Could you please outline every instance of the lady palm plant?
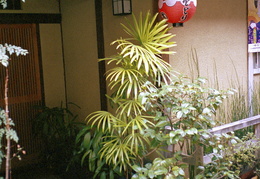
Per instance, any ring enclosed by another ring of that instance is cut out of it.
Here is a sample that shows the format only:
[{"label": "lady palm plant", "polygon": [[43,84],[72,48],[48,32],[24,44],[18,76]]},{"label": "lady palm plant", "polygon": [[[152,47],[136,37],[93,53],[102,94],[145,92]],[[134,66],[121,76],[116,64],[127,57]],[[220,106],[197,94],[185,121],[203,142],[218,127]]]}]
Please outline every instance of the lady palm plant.
[{"label": "lady palm plant", "polygon": [[[122,25],[125,31],[130,37],[118,39],[112,43],[117,45],[116,47],[119,51],[117,55],[109,58],[101,59],[107,61],[107,64],[113,64],[116,66],[107,72],[108,85],[112,91],[112,94],[109,98],[117,109],[112,113],[105,111],[98,111],[91,114],[86,118],[93,128],[98,131],[102,131],[104,136],[102,141],[104,141],[100,151],[98,154],[100,159],[104,160],[109,165],[119,169],[120,172],[127,174],[135,161],[142,162],[143,157],[150,154],[150,150],[147,146],[152,146],[149,136],[144,136],[144,131],[155,125],[150,121],[153,117],[146,114],[144,107],[138,100],[138,96],[144,83],[149,80],[158,85],[163,81],[165,84],[169,78],[171,70],[170,65],[162,59],[162,54],[172,54],[173,52],[167,50],[176,44],[169,41],[174,35],[168,33],[168,26],[165,21],[156,22],[157,15],[153,16],[149,13],[144,18],[141,13],[139,19],[133,16],[133,23],[127,21],[127,25]],[[88,156],[89,152],[86,152],[84,157]],[[89,159],[92,157],[89,154]]]},{"label": "lady palm plant", "polygon": [[125,98],[137,98],[138,92],[140,88],[148,78],[152,78],[152,81],[160,83],[162,80],[166,81],[169,76],[170,68],[169,64],[162,60],[161,54],[171,54],[174,52],[164,50],[169,48],[175,45],[174,42],[168,42],[174,35],[169,34],[167,25],[164,20],[154,24],[156,20],[157,15],[153,17],[148,13],[144,20],[140,14],[139,23],[134,15],[133,18],[134,24],[132,26],[128,21],[128,26],[122,24],[125,31],[131,38],[122,39],[122,38],[115,41],[111,44],[117,44],[117,49],[121,51],[115,56],[108,58],[102,59],[108,61],[108,64],[115,62],[117,66],[109,71],[108,70],[107,80],[109,80],[109,85],[112,90],[116,89],[117,91],[114,97],[120,97],[125,95],[124,99]]},{"label": "lady palm plant", "polygon": [[[224,92],[209,88],[204,87],[205,79],[200,78],[191,82],[182,77],[172,77],[171,69],[170,65],[162,60],[161,54],[171,54],[174,52],[168,51],[163,51],[174,46],[174,42],[168,42],[174,36],[168,33],[168,26],[165,21],[156,22],[156,15],[152,17],[149,12],[144,18],[140,15],[138,21],[133,15],[133,24],[123,25],[123,28],[130,37],[125,39],[120,39],[113,42],[119,51],[117,55],[110,58],[105,58],[108,64],[114,63],[116,66],[107,72],[107,78],[112,94],[109,98],[116,108],[113,113],[106,111],[98,111],[91,114],[86,118],[91,127],[88,126],[81,131],[77,137],[77,141],[80,145],[80,149],[79,153],[84,153],[81,161],[87,160],[88,166],[90,171],[94,172],[93,178],[98,177],[102,179],[109,178],[114,178],[114,173],[124,174],[127,179],[131,173],[133,178],[141,179],[146,178],[164,178],[169,179],[182,178],[186,178],[183,168],[187,166],[183,160],[199,154],[199,148],[207,145],[208,152],[214,151],[214,161],[208,166],[204,166],[200,161],[196,161],[190,168],[190,178],[215,178],[211,176],[216,176],[220,179],[230,175],[232,179],[237,177],[237,172],[229,171],[229,163],[220,161],[222,151],[225,147],[220,142],[232,140],[236,142],[238,139],[226,134],[222,136],[212,136],[209,131],[215,123],[213,117],[222,101],[231,91]],[[155,152],[160,155],[151,162],[148,157]],[[164,150],[164,146],[172,146],[172,152]],[[187,148],[187,154],[182,154],[185,147]],[[166,126],[170,126],[169,131]],[[91,128],[94,129],[91,133]]]}]

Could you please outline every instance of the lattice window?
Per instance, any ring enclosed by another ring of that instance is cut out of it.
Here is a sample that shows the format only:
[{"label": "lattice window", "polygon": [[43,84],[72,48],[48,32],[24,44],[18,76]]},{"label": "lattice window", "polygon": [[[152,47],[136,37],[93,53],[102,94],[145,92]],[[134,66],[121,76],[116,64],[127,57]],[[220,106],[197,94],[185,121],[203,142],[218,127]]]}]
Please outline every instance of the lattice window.
[{"label": "lattice window", "polygon": [[[28,50],[30,52],[25,56],[20,56],[12,55],[9,67],[9,88],[8,92],[10,116],[15,122],[15,128],[18,134],[20,140],[19,143],[27,151],[28,155],[35,153],[39,148],[39,143],[34,137],[32,133],[32,118],[34,118],[37,112],[35,108],[36,105],[42,105],[42,93],[40,71],[38,48],[37,36],[36,29],[36,25],[32,24],[19,24],[15,25],[0,25],[0,43],[2,44],[6,43],[16,45]],[[5,69],[1,64],[0,69],[0,107],[3,108],[4,106],[4,87]]]}]

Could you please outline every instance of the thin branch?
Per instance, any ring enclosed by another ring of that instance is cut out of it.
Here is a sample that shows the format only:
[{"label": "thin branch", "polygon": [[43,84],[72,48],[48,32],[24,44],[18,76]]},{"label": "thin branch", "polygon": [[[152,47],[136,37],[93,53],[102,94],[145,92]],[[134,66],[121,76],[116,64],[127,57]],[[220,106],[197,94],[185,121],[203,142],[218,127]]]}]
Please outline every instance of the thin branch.
[{"label": "thin branch", "polygon": [[6,71],[5,84],[5,108],[6,124],[6,135],[7,133],[6,138],[7,142],[6,151],[6,167],[5,172],[6,174],[5,179],[9,179],[10,177],[10,151],[11,143],[9,134],[10,132],[11,127],[10,126],[9,112],[8,103],[8,84],[9,78],[8,67],[6,67]]}]

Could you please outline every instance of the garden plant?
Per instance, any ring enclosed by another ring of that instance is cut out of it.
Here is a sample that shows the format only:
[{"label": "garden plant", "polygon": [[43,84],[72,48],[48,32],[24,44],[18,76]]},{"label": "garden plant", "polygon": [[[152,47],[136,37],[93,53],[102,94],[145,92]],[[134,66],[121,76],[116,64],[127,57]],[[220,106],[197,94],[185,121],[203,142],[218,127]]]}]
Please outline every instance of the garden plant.
[{"label": "garden plant", "polygon": [[[5,178],[7,179],[11,178],[11,161],[13,157],[17,157],[20,158],[20,152],[25,153],[25,151],[19,146],[21,145],[17,145],[17,153],[11,154],[11,143],[12,141],[18,143],[19,139],[16,132],[13,128],[14,124],[13,120],[9,117],[8,91],[9,73],[8,69],[9,61],[10,59],[11,61],[10,55],[15,54],[18,56],[21,55],[25,55],[29,52],[28,51],[17,46],[8,44],[0,44],[0,60],[1,64],[5,67],[5,76],[4,97],[5,97],[4,102],[5,107],[0,112],[0,124],[2,127],[0,130],[0,165],[2,165],[3,160],[5,157]],[[7,7],[7,0],[0,0],[0,4],[5,8]],[[21,1],[25,2],[25,0]],[[3,141],[6,140],[6,142]],[[6,152],[3,151],[5,150]]]},{"label": "garden plant", "polygon": [[[47,169],[52,173],[57,175],[57,174],[61,175],[65,173],[73,155],[75,138],[79,131],[79,130],[83,125],[83,123],[77,122],[77,115],[75,115],[66,107],[62,107],[62,103],[60,107],[52,107],[52,108],[45,106],[36,106],[39,112],[33,120],[33,132],[36,138],[37,136],[41,141],[42,145],[39,157],[39,160],[43,167]],[[68,103],[71,104],[76,105],[72,103]]]},{"label": "garden plant", "polygon": [[25,153],[19,145],[17,145],[17,153],[12,154],[11,148],[12,148],[11,142],[12,142],[18,143],[18,137],[16,132],[13,128],[14,124],[14,121],[10,118],[9,113],[8,93],[9,75],[8,67],[9,65],[9,60],[11,60],[10,55],[15,54],[18,56],[21,55],[25,55],[29,52],[28,51],[19,47],[13,45],[5,44],[4,45],[0,44],[0,62],[5,68],[5,76],[4,97],[4,103],[5,109],[0,110],[0,125],[2,126],[0,130],[0,149],[1,147],[0,156],[0,163],[1,165],[4,158],[5,160],[5,178],[8,179],[11,177],[11,158],[16,157],[20,158],[19,153],[21,152]]},{"label": "garden plant", "polygon": [[[82,165],[86,165],[89,171],[93,172],[93,178],[116,178],[120,176],[127,178],[163,178],[167,179],[184,178],[239,178],[240,171],[231,169],[232,161],[227,161],[223,155],[229,143],[233,145],[241,140],[232,134],[212,135],[208,130],[215,126],[214,116],[226,97],[234,92],[230,90],[222,91],[207,87],[207,80],[203,78],[191,80],[173,71],[170,65],[162,59],[162,54],[174,54],[169,49],[176,44],[170,40],[175,36],[167,32],[169,28],[165,20],[157,22],[157,15],[153,16],[149,12],[144,18],[141,13],[139,19],[133,16],[133,23],[127,21],[127,25],[122,25],[125,31],[130,37],[118,39],[112,43],[119,51],[117,55],[101,60],[106,60],[108,65],[113,65],[112,69],[107,72],[108,85],[112,91],[108,98],[113,108],[112,112],[104,111],[95,111],[87,117],[87,125],[79,133],[76,140],[78,146],[77,154],[82,156]],[[186,164],[189,159],[199,155],[200,148],[204,148],[207,153],[213,153],[211,163],[205,165],[200,161],[196,161],[190,165]]]}]

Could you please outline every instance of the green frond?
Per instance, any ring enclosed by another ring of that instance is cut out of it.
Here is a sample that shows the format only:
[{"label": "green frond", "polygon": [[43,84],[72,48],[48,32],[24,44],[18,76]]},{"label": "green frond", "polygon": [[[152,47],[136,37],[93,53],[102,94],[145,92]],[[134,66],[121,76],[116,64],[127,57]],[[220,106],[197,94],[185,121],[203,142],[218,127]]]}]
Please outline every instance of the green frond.
[{"label": "green frond", "polygon": [[116,55],[114,56],[113,56],[109,58],[107,58],[99,59],[99,62],[103,61],[107,61],[107,63],[108,65],[114,62],[116,63],[114,64],[119,64],[123,62],[125,59],[120,55]]},{"label": "green frond", "polygon": [[[125,40],[122,42],[118,42],[121,44],[119,45],[124,45],[124,49],[125,50],[121,51],[125,53],[121,54],[124,58],[128,57],[131,59],[130,63],[136,63],[137,65],[137,70],[143,68],[144,70],[147,75],[152,75],[150,74],[156,75],[157,73],[158,68],[163,69],[165,70],[160,70],[160,75],[163,75],[167,73],[171,70],[171,66],[167,63],[165,61],[161,60],[159,55],[155,54],[160,51],[160,49],[158,50],[153,43],[149,43],[145,44],[145,47],[133,44],[132,42],[126,41]],[[162,54],[165,52],[161,52]],[[161,47],[163,48],[167,47],[165,46],[166,47]],[[149,50],[146,49],[149,48]]]},{"label": "green frond", "polygon": [[101,154],[100,157],[105,159],[107,164],[114,166],[115,169],[118,165],[120,169],[120,171],[128,169],[126,168],[130,166],[131,166],[131,161],[133,158],[134,154],[127,144],[123,143],[120,137],[118,136],[109,136],[109,142],[104,143],[104,145],[101,150],[100,153]]},{"label": "green frond", "polygon": [[108,79],[110,80],[108,81],[113,81],[115,82],[120,80],[122,85],[126,79],[127,80],[131,82],[135,80],[137,80],[142,77],[142,75],[138,70],[132,69],[121,67],[116,67],[112,69],[107,72],[108,73],[107,78]]},{"label": "green frond", "polygon": [[[131,76],[131,72],[130,74],[129,72],[124,80],[120,79],[119,79],[116,81],[112,81],[107,85],[111,88],[109,89],[114,89],[116,87],[118,88],[116,92],[116,95],[117,97],[122,96],[126,96],[126,98],[129,98],[132,94],[134,98],[137,98],[139,90],[141,89],[141,87],[144,83],[144,81],[142,77],[134,78]],[[126,78],[130,76],[132,77],[130,81],[128,78]],[[123,80],[123,84],[122,82]]]},{"label": "green frond", "polygon": [[[166,20],[158,21],[160,22],[155,23],[156,18],[158,14],[152,17],[150,13],[147,13],[146,17],[143,20],[142,15],[142,13],[140,13],[139,19],[138,23],[134,14],[133,17],[133,26],[128,20],[127,22],[128,26],[122,24],[123,27],[126,32],[132,37],[131,40],[132,41],[138,45],[142,46],[146,46],[145,44],[156,41],[157,46],[156,44],[155,48],[159,48],[162,51],[166,49],[168,49],[176,45],[174,44],[176,43],[168,41],[175,36],[169,33],[168,34],[169,29]],[[113,43],[118,43],[121,41],[119,40],[118,40]],[[154,51],[158,54],[162,53],[158,51]],[[121,54],[123,53],[124,55],[124,51],[122,51]]]},{"label": "green frond", "polygon": [[108,131],[110,131],[111,133],[113,124],[116,120],[116,118],[110,113],[106,111],[96,111],[87,116],[86,121],[87,119],[87,123],[91,123],[91,127],[97,126],[96,127],[103,132]]},{"label": "green frond", "polygon": [[130,148],[134,153],[138,154],[140,151],[140,147],[142,150],[146,148],[145,145],[149,144],[149,139],[143,135],[139,133],[133,133],[135,134],[130,134],[125,138],[125,142]]},{"label": "green frond", "polygon": [[124,100],[120,105],[117,110],[117,114],[118,112],[119,116],[122,116],[124,114],[126,114],[126,116],[130,116],[132,113],[136,116],[141,114],[143,110],[144,111],[145,110],[143,106],[135,99],[132,100]]},{"label": "green frond", "polygon": [[140,132],[138,133],[144,134],[144,129],[150,128],[148,127],[150,126],[154,126],[154,124],[148,120],[153,118],[155,117],[149,116],[136,116],[136,117],[129,121],[129,122],[123,131],[122,134],[126,134],[126,132],[132,131],[130,132],[134,135],[135,132]]}]

